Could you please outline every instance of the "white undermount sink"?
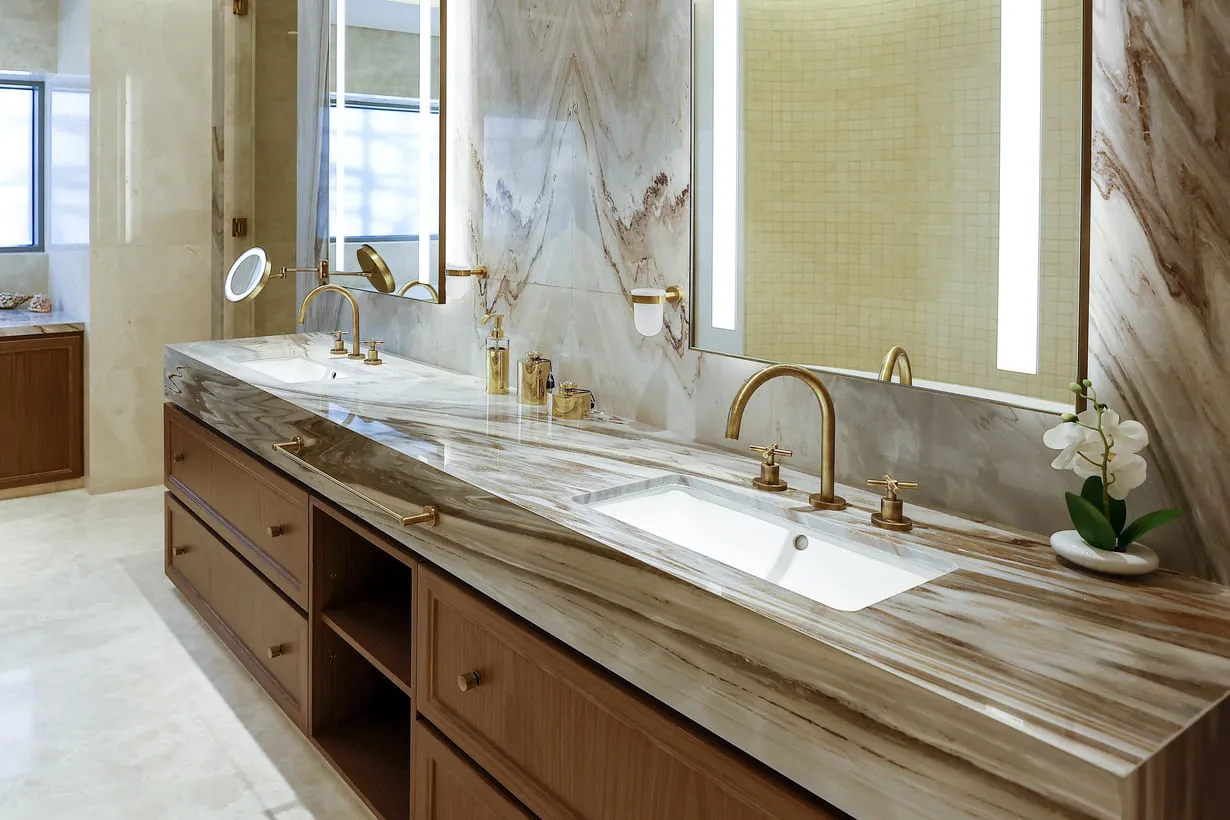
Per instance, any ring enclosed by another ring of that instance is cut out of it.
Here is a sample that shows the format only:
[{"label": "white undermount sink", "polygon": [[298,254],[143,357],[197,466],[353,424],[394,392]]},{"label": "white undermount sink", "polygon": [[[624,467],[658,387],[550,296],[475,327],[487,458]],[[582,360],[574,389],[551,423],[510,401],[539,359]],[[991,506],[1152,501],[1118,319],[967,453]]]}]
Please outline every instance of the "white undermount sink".
[{"label": "white undermount sink", "polygon": [[346,374],[334,368],[304,357],[259,359],[243,362],[245,366],[265,375],[287,384],[305,383],[349,378]]},{"label": "white undermount sink", "polygon": [[956,566],[920,548],[894,543],[887,538],[852,532],[846,538],[794,520],[824,513],[788,511],[710,482],[676,475],[580,496],[574,500],[639,529],[838,610],[859,611],[956,570]]}]

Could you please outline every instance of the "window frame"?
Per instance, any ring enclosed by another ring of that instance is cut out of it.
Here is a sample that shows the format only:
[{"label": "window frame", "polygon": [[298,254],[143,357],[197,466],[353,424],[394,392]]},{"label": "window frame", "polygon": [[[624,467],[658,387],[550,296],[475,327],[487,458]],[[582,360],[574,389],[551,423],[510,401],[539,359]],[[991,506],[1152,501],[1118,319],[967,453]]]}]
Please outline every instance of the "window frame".
[{"label": "window frame", "polygon": [[[421,100],[417,98],[386,97],[373,95],[351,93],[346,95],[346,108],[411,113],[419,113],[421,109]],[[346,244],[371,244],[385,242],[419,242],[421,237],[417,234],[403,235],[369,235],[347,236],[343,238]],[[431,113],[439,116],[441,109],[440,100],[434,99],[429,101]],[[329,109],[331,113],[337,106],[337,93],[332,91],[329,95]],[[438,233],[430,236],[429,241],[439,242],[440,237]],[[330,241],[337,239],[331,236]]]},{"label": "window frame", "polygon": [[45,82],[41,80],[22,79],[0,75],[0,89],[20,89],[32,91],[34,108],[33,131],[31,136],[32,168],[31,191],[32,243],[27,245],[0,246],[0,254],[43,253],[46,249],[46,224],[45,189],[47,149],[46,140],[47,100]]}]

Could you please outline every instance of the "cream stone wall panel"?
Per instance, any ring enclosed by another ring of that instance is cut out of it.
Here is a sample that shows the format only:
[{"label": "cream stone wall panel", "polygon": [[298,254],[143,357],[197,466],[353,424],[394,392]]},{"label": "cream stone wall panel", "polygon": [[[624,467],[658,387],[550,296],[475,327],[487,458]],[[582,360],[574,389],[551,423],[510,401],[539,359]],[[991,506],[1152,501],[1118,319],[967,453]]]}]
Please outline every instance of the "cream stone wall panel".
[{"label": "cream stone wall panel", "polygon": [[58,34],[59,17],[58,0],[3,0],[0,4],[0,70],[53,73],[58,70]]},{"label": "cream stone wall panel", "polygon": [[212,216],[212,5],[186,0],[111,0],[91,5],[91,160],[90,335],[88,389],[88,491],[99,493],[159,483],[162,471],[161,360],[163,344],[211,338],[214,300],[220,296],[211,261],[214,235]]}]

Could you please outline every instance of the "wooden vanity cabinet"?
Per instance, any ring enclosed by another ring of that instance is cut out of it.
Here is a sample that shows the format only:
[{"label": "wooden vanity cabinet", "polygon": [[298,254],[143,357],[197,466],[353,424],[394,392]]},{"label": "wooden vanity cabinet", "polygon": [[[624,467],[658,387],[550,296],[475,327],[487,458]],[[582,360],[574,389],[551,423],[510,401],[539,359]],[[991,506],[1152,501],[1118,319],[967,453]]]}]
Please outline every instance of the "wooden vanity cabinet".
[{"label": "wooden vanity cabinet", "polygon": [[84,465],[84,442],[82,333],[76,333],[0,338],[0,490],[82,478]]},{"label": "wooden vanity cabinet", "polygon": [[[166,573],[193,607],[381,820],[522,820],[815,820],[845,817],[604,671],[493,602],[432,567],[378,531],[356,520],[180,411],[167,408]],[[261,541],[256,529],[272,519],[283,523],[286,541]]]},{"label": "wooden vanity cabinet", "polygon": [[426,568],[420,576],[418,617],[419,653],[418,710],[539,817],[564,820],[768,820],[842,817],[841,812],[830,812],[656,706],[480,596]]}]

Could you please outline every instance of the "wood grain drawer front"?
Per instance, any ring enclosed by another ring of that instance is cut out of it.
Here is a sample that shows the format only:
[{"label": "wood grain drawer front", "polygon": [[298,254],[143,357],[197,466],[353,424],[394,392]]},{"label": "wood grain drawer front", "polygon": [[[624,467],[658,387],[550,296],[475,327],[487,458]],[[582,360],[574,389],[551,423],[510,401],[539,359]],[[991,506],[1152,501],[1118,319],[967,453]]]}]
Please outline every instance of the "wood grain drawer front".
[{"label": "wood grain drawer front", "polygon": [[302,614],[198,520],[177,498],[168,492],[165,500],[167,520],[167,573],[244,664],[301,726],[305,725],[308,666],[308,621]]},{"label": "wood grain drawer front", "polygon": [[217,539],[193,515],[168,493],[165,498],[166,530],[166,566],[175,568],[202,597],[208,600],[211,594],[210,569],[210,556],[217,547]]},{"label": "wood grain drawer front", "polygon": [[199,508],[198,512],[217,519],[217,528],[226,541],[299,605],[307,608],[306,582],[309,562],[308,543],[308,494],[264,464],[169,406],[166,411],[167,484]]},{"label": "wood grain drawer front", "polygon": [[414,727],[412,746],[414,750],[414,792],[413,820],[530,820],[531,815],[527,813],[488,778],[460,755],[425,723],[418,721]]},{"label": "wood grain drawer front", "polygon": [[844,817],[805,798],[794,788],[699,733],[555,645],[553,641],[512,618],[486,600],[425,568],[421,573],[418,618],[420,642],[419,711],[533,812],[543,817],[594,820],[763,820]]}]

